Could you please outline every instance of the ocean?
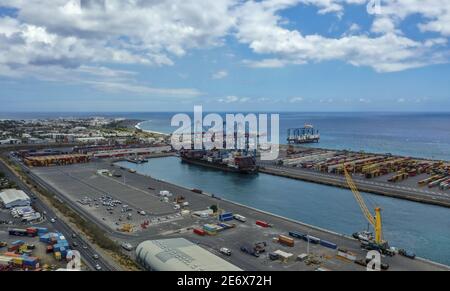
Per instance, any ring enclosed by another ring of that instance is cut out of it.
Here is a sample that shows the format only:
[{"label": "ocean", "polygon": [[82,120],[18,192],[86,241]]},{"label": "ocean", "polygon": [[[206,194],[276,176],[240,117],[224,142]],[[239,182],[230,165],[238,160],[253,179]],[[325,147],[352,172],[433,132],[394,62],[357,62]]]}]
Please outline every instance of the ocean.
[{"label": "ocean", "polygon": [[[320,144],[313,144],[308,146],[335,149],[345,149],[378,153],[389,153],[401,155],[434,159],[450,160],[450,113],[361,113],[280,113],[280,143],[286,143],[287,133],[287,128],[303,127],[305,123],[313,124],[320,132],[321,138]],[[170,133],[177,128],[170,127],[170,120],[174,113],[158,113],[149,115],[142,115],[141,119],[148,120],[140,124],[142,129]]]}]

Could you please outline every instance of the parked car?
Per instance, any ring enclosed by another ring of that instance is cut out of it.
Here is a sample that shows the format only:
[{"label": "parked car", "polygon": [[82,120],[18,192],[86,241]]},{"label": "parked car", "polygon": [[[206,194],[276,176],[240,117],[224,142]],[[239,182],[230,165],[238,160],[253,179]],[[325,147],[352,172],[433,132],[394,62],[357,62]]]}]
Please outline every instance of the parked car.
[{"label": "parked car", "polygon": [[415,259],[416,255],[416,254],[413,253],[403,249],[400,249],[398,252],[399,254],[403,256],[411,259]]},{"label": "parked car", "polygon": [[130,251],[134,248],[133,247],[130,243],[127,243],[125,242],[121,244],[122,248],[128,251]]},{"label": "parked car", "polygon": [[231,256],[232,253],[231,250],[227,249],[229,248],[222,247],[221,249],[220,247],[220,252],[225,255],[227,256]]}]

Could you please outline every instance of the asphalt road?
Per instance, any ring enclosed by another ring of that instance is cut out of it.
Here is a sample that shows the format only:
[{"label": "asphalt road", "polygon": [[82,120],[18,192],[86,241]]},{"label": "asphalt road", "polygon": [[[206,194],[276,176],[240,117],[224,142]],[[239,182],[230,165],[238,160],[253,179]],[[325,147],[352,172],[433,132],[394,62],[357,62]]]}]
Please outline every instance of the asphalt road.
[{"label": "asphalt road", "polygon": [[[55,229],[63,234],[68,240],[72,242],[76,241],[79,246],[75,249],[79,251],[83,262],[87,265],[90,270],[95,270],[95,266],[98,264],[102,270],[107,271],[113,271],[116,269],[113,267],[100,257],[99,259],[94,259],[94,255],[98,253],[80,236],[78,234],[75,239],[71,236],[76,233],[71,227],[61,220],[56,219],[53,225]],[[0,160],[0,171],[4,172],[7,177],[11,181],[15,182],[21,190],[31,197],[35,197],[35,196],[29,187],[24,183],[7,167]],[[48,219],[53,218],[57,218],[57,216],[51,207],[36,197],[33,201],[33,205],[37,211],[43,213],[47,213],[46,216]],[[27,170],[26,168],[23,170]]]}]

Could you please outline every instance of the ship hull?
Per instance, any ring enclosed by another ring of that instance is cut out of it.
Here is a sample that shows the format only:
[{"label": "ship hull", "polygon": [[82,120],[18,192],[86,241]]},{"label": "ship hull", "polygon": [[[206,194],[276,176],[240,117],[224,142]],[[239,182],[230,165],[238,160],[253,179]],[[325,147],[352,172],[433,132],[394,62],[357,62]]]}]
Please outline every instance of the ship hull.
[{"label": "ship hull", "polygon": [[236,173],[247,174],[256,174],[258,173],[258,169],[257,167],[246,169],[240,169],[228,167],[227,165],[221,164],[216,164],[212,163],[202,160],[192,159],[184,157],[180,157],[182,162],[210,168],[223,171]]},{"label": "ship hull", "polygon": [[304,144],[315,143],[319,143],[320,139],[321,138],[316,138],[318,139],[310,139],[302,140],[292,139],[288,139],[288,143],[291,144]]}]

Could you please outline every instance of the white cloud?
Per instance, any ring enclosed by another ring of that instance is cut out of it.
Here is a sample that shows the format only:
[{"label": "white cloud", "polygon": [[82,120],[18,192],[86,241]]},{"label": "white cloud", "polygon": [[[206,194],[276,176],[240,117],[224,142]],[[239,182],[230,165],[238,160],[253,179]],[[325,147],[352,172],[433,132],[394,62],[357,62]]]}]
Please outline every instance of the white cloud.
[{"label": "white cloud", "polygon": [[196,97],[202,94],[198,91],[193,89],[184,89],[162,88],[155,88],[141,85],[137,84],[124,83],[120,82],[102,81],[84,81],[84,83],[92,85],[104,91],[115,93],[126,92],[142,95],[154,95],[162,97],[176,97],[177,100],[184,99],[192,99],[192,97]]},{"label": "white cloud", "polygon": [[218,102],[223,103],[228,103],[226,104],[235,103],[245,103],[250,101],[251,99],[247,97],[242,97],[234,96],[230,95],[232,96],[227,96],[224,98],[222,98],[218,99]]},{"label": "white cloud", "polygon": [[361,29],[360,25],[359,25],[356,23],[352,23],[349,28],[349,30],[348,28],[349,32],[353,32],[352,33],[360,31]]},{"label": "white cloud", "polygon": [[212,76],[213,77],[211,78],[216,80],[226,78],[228,76],[228,72],[226,70],[216,71]]},{"label": "white cloud", "polygon": [[290,98],[289,101],[291,103],[296,103],[303,102],[304,100],[304,98],[302,97],[292,97],[294,98]]},{"label": "white cloud", "polygon": [[[355,66],[370,67],[379,72],[393,72],[440,63],[448,62],[447,39],[450,35],[450,0],[382,0],[381,14],[376,15],[369,31],[363,31],[355,22],[350,26],[347,33],[339,37],[327,37],[317,34],[303,34],[301,30],[287,29],[285,24],[288,20],[281,16],[281,11],[297,6],[309,5],[317,8],[319,14],[332,13],[342,17],[348,5],[366,5],[368,0],[264,0],[260,1],[222,0],[151,0],[107,0],[0,0],[0,6],[17,8],[17,19],[6,16],[0,17],[0,76],[20,77],[36,72],[42,73],[39,68],[59,67],[65,69],[67,74],[76,69],[84,70],[88,67],[96,67],[96,78],[117,77],[104,74],[122,74],[116,70],[108,71],[107,66],[113,64],[136,64],[150,66],[170,66],[190,50],[224,45],[228,37],[235,37],[240,43],[245,44],[258,56],[253,59],[242,61],[245,65],[255,68],[278,68],[290,65],[339,60]],[[400,28],[402,21],[414,13],[422,17],[417,26],[422,32],[437,32],[441,37],[427,37],[423,40],[414,40],[403,33]],[[219,71],[211,77],[220,79],[227,76],[226,71]]]},{"label": "white cloud", "polygon": [[[30,76],[41,80],[74,79],[78,81],[88,81],[97,88],[132,91],[136,93],[155,94],[176,94],[199,95],[194,89],[180,90],[161,90],[140,85],[126,85],[134,82],[113,79],[124,73],[119,70],[111,70],[106,67],[112,63],[123,64],[136,64],[156,66],[169,66],[174,63],[174,59],[184,55],[188,49],[200,48],[221,45],[223,38],[233,24],[232,17],[224,17],[234,1],[222,0],[200,3],[194,0],[186,1],[169,0],[165,1],[139,1],[99,0],[91,1],[63,0],[45,1],[41,0],[17,1],[0,0],[0,6],[18,8],[17,19],[6,16],[0,17],[0,75],[16,78]],[[60,75],[53,74],[49,69],[57,69]],[[128,72],[126,76],[130,78],[136,74]],[[76,71],[76,77],[69,78]],[[95,72],[89,70],[95,67]]]},{"label": "white cloud", "polygon": [[[341,60],[356,66],[369,66],[380,72],[393,72],[449,61],[446,57],[435,51],[436,45],[429,45],[429,41],[421,42],[410,39],[399,33],[388,24],[392,24],[388,18],[384,24],[375,25],[373,29],[382,35],[372,37],[365,34],[346,36],[339,38],[330,38],[315,34],[309,35],[303,35],[300,31],[287,29],[281,26],[282,19],[279,15],[280,11],[299,1],[278,1],[246,2],[238,12],[238,26],[237,36],[240,42],[247,44],[254,52],[258,54],[275,56],[274,61],[267,63],[255,63],[254,67],[279,67],[289,64],[300,64],[308,62],[319,62],[333,60]],[[306,3],[312,3],[316,5],[326,7],[322,12],[334,12],[342,10],[342,3],[354,2],[361,5],[363,1],[329,1],[302,1]]]},{"label": "white cloud", "polygon": [[419,15],[423,17],[423,21],[417,26],[424,31],[430,31],[439,33],[444,36],[450,36],[450,1],[444,0],[388,0],[390,1],[384,0],[382,2],[380,17],[388,18],[394,21],[398,21],[399,22],[414,14]]},{"label": "white cloud", "polygon": [[277,59],[265,59],[261,60],[245,60],[244,59],[243,64],[249,67],[256,68],[281,68],[285,66],[286,64],[287,63],[283,60]]},{"label": "white cloud", "polygon": [[426,102],[430,100],[428,97],[418,97],[416,98],[401,98],[397,99],[397,102],[400,103],[419,103]]}]

